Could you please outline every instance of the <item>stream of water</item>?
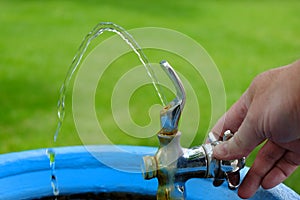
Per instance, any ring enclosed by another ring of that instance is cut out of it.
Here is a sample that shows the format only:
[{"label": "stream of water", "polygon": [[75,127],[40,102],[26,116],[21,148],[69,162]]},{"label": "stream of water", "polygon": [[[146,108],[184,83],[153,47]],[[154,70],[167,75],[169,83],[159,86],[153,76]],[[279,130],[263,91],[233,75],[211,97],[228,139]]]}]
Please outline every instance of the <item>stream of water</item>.
[{"label": "stream of water", "polygon": [[86,36],[79,49],[68,71],[64,82],[61,87],[60,92],[59,98],[57,106],[58,110],[57,115],[58,113],[58,123],[56,131],[54,137],[55,142],[60,131],[64,117],[65,113],[65,104],[66,92],[69,84],[74,73],[77,69],[81,62],[81,60],[89,45],[91,41],[106,31],[115,33],[119,35],[130,47],[134,51],[145,68],[148,74],[152,81],[154,87],[163,106],[167,105],[167,101],[162,91],[158,81],[150,64],[147,58],[143,52],[141,48],[133,38],[126,30],[119,26],[110,22],[105,22],[99,24]]},{"label": "stream of water", "polygon": [[[109,22],[104,22],[98,24],[91,32],[87,34],[80,46],[76,54],[68,71],[65,79],[61,87],[57,106],[58,122],[55,134],[54,135],[54,142],[56,142],[59,132],[60,132],[65,114],[65,102],[67,89],[69,85],[73,75],[77,69],[80,65],[83,57],[91,41],[100,35],[104,32],[112,32],[120,36],[130,47],[138,57],[138,58],[145,68],[147,73],[151,79],[154,87],[161,102],[164,107],[167,103],[166,98],[162,91],[162,90],[152,68],[147,58],[143,52],[141,48],[129,33],[123,28],[113,23]],[[59,193],[58,184],[57,178],[55,172],[55,159],[56,155],[53,149],[48,149],[47,152],[50,161],[51,175],[51,184],[53,191],[53,193],[56,197]]]},{"label": "stream of water", "polygon": [[46,153],[48,156],[50,162],[51,178],[51,185],[54,197],[55,195],[56,197],[59,193],[58,185],[57,182],[57,178],[55,172],[55,157],[56,155],[54,150],[52,149],[47,149]]}]

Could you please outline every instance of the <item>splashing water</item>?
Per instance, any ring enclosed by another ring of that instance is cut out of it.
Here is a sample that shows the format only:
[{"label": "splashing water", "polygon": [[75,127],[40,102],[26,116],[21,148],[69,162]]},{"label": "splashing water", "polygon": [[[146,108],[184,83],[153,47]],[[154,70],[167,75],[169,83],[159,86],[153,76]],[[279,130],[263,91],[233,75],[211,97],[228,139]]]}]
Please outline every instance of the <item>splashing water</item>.
[{"label": "splashing water", "polygon": [[[164,95],[157,79],[151,66],[141,48],[133,38],[126,30],[119,26],[113,23],[109,22],[102,22],[97,25],[84,39],[79,48],[76,54],[68,71],[65,79],[61,87],[57,107],[58,122],[55,134],[54,135],[54,142],[56,142],[59,133],[62,126],[63,121],[65,114],[65,104],[66,92],[71,80],[74,73],[76,71],[82,60],[82,58],[88,47],[91,41],[100,35],[104,32],[111,32],[115,33],[121,37],[130,47],[138,57],[138,58],[145,68],[147,73],[151,79],[154,87],[161,102],[165,106],[167,102],[165,95]],[[53,149],[48,149],[47,152],[50,161],[51,175],[51,185],[53,189],[53,193],[56,197],[59,193],[57,181],[57,178],[55,174],[55,153]]]}]

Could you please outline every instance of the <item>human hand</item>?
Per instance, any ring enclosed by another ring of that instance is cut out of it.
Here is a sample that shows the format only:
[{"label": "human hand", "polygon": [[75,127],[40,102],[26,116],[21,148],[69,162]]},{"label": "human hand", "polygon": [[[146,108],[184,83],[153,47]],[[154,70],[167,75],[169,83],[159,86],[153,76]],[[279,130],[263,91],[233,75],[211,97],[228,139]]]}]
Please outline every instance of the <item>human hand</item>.
[{"label": "human hand", "polygon": [[250,198],[256,192],[260,185],[266,189],[272,188],[286,179],[300,164],[300,60],[287,66],[274,69],[265,72],[257,76],[247,90],[241,97],[219,120],[211,131],[218,137],[222,136],[222,133],[228,129],[235,133],[231,139],[216,146],[214,150],[214,158],[225,160],[237,159],[248,155],[256,146],[265,141],[265,143],[258,153],[253,164],[244,179],[239,188],[238,195],[242,198]]}]

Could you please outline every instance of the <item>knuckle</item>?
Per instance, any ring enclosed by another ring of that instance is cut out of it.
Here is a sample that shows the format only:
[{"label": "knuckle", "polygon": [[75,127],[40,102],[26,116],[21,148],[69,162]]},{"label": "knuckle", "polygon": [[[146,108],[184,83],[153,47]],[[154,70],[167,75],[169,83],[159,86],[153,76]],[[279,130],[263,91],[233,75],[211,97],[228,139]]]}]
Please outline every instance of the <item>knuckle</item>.
[{"label": "knuckle", "polygon": [[300,156],[297,154],[293,152],[288,152],[284,158],[283,158],[286,163],[290,166],[297,167],[300,165]]}]

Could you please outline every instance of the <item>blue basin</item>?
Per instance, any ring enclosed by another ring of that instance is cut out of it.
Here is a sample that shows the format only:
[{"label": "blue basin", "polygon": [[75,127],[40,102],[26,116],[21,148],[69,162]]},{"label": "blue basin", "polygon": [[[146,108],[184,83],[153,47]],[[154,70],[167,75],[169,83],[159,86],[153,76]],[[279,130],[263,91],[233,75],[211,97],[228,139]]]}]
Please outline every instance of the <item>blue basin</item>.
[{"label": "blue basin", "polygon": [[[140,166],[141,160],[144,155],[152,155],[156,152],[156,148],[151,147],[133,146],[76,146],[70,147],[53,148],[56,154],[56,173],[60,195],[64,195],[90,193],[111,193],[115,192],[155,196],[157,185],[157,180],[144,180],[140,171]],[[0,155],[0,199],[34,199],[53,196],[50,180],[51,173],[49,165],[49,160],[46,153],[46,149],[34,150]],[[187,182],[187,199],[191,200],[210,199],[240,199],[234,191],[228,189],[226,183],[218,187],[213,187],[211,179],[192,179]],[[256,194],[252,199],[300,199],[299,195],[282,183],[275,188],[268,190],[260,188]],[[243,178],[249,168],[242,170],[242,176]],[[116,151],[116,147],[122,151]]]}]

